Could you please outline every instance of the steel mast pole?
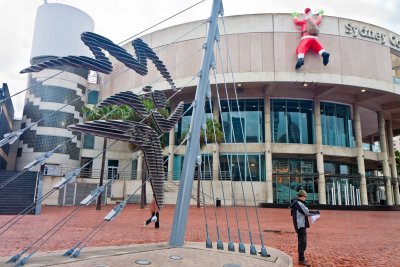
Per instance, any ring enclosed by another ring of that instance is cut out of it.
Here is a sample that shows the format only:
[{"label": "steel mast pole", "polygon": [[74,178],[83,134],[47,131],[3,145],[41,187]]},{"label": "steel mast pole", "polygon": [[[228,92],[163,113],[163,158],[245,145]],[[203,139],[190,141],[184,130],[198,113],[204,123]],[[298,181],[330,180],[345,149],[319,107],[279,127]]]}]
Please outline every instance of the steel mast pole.
[{"label": "steel mast pole", "polygon": [[209,87],[209,73],[213,56],[213,47],[218,31],[218,16],[223,13],[222,0],[214,0],[211,13],[209,29],[207,35],[207,39],[204,48],[200,77],[196,92],[187,144],[181,177],[174,218],[170,236],[169,245],[172,246],[183,246],[186,230],[189,207],[194,175],[196,161],[200,150],[200,146],[199,142],[200,138],[200,132],[203,121],[206,94]]}]

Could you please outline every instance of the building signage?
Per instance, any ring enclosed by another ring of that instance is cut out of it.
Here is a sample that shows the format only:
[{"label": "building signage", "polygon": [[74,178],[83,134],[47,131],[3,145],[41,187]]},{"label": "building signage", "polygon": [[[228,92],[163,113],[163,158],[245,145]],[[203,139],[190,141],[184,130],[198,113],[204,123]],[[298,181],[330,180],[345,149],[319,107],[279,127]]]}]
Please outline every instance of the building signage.
[{"label": "building signage", "polygon": [[345,29],[345,33],[352,36],[356,38],[359,38],[373,40],[382,44],[388,44],[393,48],[395,48],[400,49],[400,37],[399,35],[395,35],[391,33],[382,32],[378,30],[373,29],[372,27],[355,25],[351,23],[348,23],[344,25]]}]

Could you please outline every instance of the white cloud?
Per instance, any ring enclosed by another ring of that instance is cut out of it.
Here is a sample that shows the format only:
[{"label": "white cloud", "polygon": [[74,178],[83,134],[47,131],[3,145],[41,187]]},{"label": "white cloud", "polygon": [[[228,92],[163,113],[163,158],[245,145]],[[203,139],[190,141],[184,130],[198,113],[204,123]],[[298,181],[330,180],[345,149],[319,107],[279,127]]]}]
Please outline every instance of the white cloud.
[{"label": "white cloud", "polygon": [[[105,36],[117,43],[124,40],[185,8],[198,2],[200,0],[161,0],[143,1],[121,0],[86,0],[82,1],[70,0],[47,0],[51,3],[56,2],[73,6],[78,8],[89,14],[95,22],[95,32]],[[400,26],[398,16],[400,12],[400,0],[363,0],[337,1],[315,0],[311,2],[307,0],[281,0],[277,1],[255,0],[240,1],[224,0],[224,6],[225,16],[252,13],[290,13],[294,11],[301,12],[306,7],[312,8],[314,13],[323,8],[326,15],[345,17],[363,21],[387,28],[396,32],[400,32]],[[11,92],[15,93],[26,88],[26,75],[19,75],[19,71],[29,65],[29,60],[35,15],[37,7],[43,4],[44,0],[13,0],[11,1],[0,1],[0,31],[3,37],[0,55],[1,68],[0,73],[0,83],[8,83]],[[207,0],[194,8],[163,24],[153,30],[189,21],[207,18],[210,14],[212,0]],[[22,116],[23,94],[13,99],[17,116]]]}]

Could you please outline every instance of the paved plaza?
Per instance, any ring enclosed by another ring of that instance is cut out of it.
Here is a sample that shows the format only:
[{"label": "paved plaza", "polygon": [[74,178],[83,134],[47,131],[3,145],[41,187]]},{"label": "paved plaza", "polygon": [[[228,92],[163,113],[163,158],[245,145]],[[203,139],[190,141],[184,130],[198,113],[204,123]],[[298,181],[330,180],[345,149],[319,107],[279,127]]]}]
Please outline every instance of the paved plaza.
[{"label": "paved plaza", "polygon": [[29,261],[29,267],[44,267],[48,266],[57,267],[109,267],[120,267],[145,265],[158,266],[175,266],[179,267],[196,266],[213,266],[236,267],[242,266],[263,267],[282,267],[293,266],[292,260],[288,255],[273,248],[269,248],[270,257],[261,257],[244,253],[234,253],[223,250],[211,249],[206,249],[202,243],[187,242],[184,247],[169,247],[165,241],[160,243],[144,244],[128,246],[118,246],[86,249],[85,253],[79,256],[79,258],[60,257],[60,252],[43,252],[39,253]]},{"label": "paved plaza", "polygon": [[[314,266],[400,266],[400,211],[342,211],[322,210],[320,219],[308,230],[308,248],[306,252],[306,259]],[[89,248],[82,251],[82,257],[97,247],[126,246],[149,243],[168,242],[175,206],[169,205],[162,210],[160,220],[161,229],[155,229],[153,225],[144,226],[144,221],[149,215],[149,209],[141,210],[138,205],[132,204],[126,207],[121,215],[110,223],[106,223],[102,229],[90,243]],[[69,213],[77,207],[43,207],[41,216],[26,216],[12,228],[0,237],[0,257],[10,257],[38,238]],[[259,208],[260,225],[266,246],[278,249],[292,257],[295,267],[298,260],[296,237],[291,221],[289,209],[281,209]],[[98,225],[113,206],[103,206],[102,211],[96,211],[93,206],[83,209],[42,247],[39,254],[32,257],[32,264],[42,252],[55,251],[64,251],[73,246],[79,241],[92,229]],[[217,239],[215,213],[212,207],[201,208],[191,207],[187,229],[186,241],[205,243],[205,226],[204,211],[206,211],[211,238],[215,245]],[[239,220],[237,224],[235,210],[232,206],[226,209],[233,242],[237,243],[237,226],[239,225],[244,244],[250,243],[248,227],[249,223],[255,245],[259,249],[260,241],[257,221],[254,207],[247,210],[248,223],[246,219],[246,211],[243,207],[236,209]],[[225,208],[217,208],[216,213],[222,241],[226,245],[228,241]],[[0,216],[0,225],[9,220],[13,216]],[[191,266],[208,266],[203,261]],[[198,253],[201,258],[205,250],[201,249]],[[151,266],[163,266],[155,263]],[[246,249],[248,254],[249,249],[247,245]]]}]

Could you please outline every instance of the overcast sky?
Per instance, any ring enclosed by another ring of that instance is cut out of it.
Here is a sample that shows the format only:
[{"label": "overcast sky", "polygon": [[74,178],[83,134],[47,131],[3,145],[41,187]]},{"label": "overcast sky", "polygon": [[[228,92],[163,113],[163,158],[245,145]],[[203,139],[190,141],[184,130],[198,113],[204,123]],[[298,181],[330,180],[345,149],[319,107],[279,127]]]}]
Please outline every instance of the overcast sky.
[{"label": "overcast sky", "polygon": [[[48,0],[49,3],[60,3],[70,5],[82,10],[91,16],[95,23],[95,32],[110,39],[116,44],[186,8],[201,1],[199,0],[84,0]],[[241,14],[260,13],[291,13],[295,11],[301,13],[306,7],[310,7],[315,13],[322,8],[326,15],[342,17],[363,21],[389,29],[400,34],[400,0],[352,0],[348,1],[342,0],[331,1],[325,0],[247,0],[243,1],[235,0],[223,0],[225,16]],[[0,0],[0,30],[1,38],[0,61],[0,83],[7,83],[12,95],[26,88],[27,74],[19,74],[19,71],[28,66],[30,57],[34,22],[37,8],[44,3],[44,0]],[[159,26],[158,29],[185,22],[207,18],[210,14],[212,0],[206,0],[197,6]],[[22,115],[24,94],[13,98],[17,118]]]}]

